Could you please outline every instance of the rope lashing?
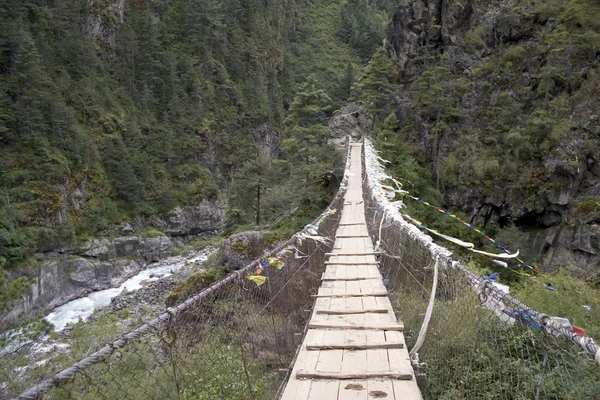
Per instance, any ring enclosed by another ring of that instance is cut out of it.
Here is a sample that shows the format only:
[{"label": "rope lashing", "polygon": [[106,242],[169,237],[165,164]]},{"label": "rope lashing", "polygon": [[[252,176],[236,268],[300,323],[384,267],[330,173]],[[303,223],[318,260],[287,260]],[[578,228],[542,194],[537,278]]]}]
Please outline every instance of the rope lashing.
[{"label": "rope lashing", "polygon": [[375,246],[375,249],[379,249],[381,248],[380,244],[381,246],[382,229],[384,221],[386,217],[387,210],[384,210],[384,212],[381,219],[379,227],[378,235],[378,239]]}]

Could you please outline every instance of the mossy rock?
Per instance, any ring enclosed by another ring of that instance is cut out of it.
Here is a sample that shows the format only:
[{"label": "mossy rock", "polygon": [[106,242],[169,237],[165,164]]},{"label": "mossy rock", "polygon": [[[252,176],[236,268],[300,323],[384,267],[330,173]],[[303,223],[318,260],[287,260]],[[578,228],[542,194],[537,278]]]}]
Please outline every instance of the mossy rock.
[{"label": "mossy rock", "polygon": [[231,271],[238,270],[263,254],[264,251],[268,244],[264,232],[258,231],[246,231],[231,236],[224,244],[223,260],[228,270]]},{"label": "mossy rock", "polygon": [[203,289],[208,287],[226,275],[228,271],[223,267],[202,271],[194,273],[184,282],[177,285],[168,295],[166,299],[166,305],[169,307],[179,303],[183,301],[192,295],[198,293]]}]

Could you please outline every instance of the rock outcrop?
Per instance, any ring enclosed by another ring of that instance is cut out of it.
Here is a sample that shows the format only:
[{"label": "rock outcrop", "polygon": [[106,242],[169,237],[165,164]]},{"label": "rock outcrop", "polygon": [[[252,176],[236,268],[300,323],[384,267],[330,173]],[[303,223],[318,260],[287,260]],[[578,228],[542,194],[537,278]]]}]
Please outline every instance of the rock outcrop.
[{"label": "rock outcrop", "polygon": [[368,117],[364,110],[360,106],[353,104],[349,104],[334,114],[328,123],[328,127],[333,131],[333,138],[332,140],[341,145],[345,145],[346,136],[350,133],[350,136],[355,140],[361,140],[363,136],[367,133],[372,126],[372,122]]},{"label": "rock outcrop", "polygon": [[0,319],[2,323],[25,317],[48,312],[54,308],[74,299],[81,297],[93,291],[104,289],[117,286],[144,268],[145,263],[140,261],[120,259],[108,261],[98,261],[80,257],[72,257],[64,256],[64,257],[43,262],[37,277],[37,282],[31,288],[31,293],[9,312]]},{"label": "rock outcrop", "polygon": [[470,0],[451,1],[447,0],[424,0],[426,1],[403,2],[399,3],[390,23],[386,40],[388,53],[397,63],[401,72],[400,77],[402,81],[408,81],[418,73],[423,65],[423,59],[427,56],[439,55],[443,46],[450,46],[458,41],[458,37],[463,35],[469,26],[473,10]]},{"label": "rock outcrop", "polygon": [[580,277],[588,277],[598,273],[598,265],[600,265],[600,226],[596,223],[588,225],[570,226],[555,226],[539,233],[535,238],[533,248],[534,253],[541,261],[547,270],[556,270],[565,266],[571,266],[573,272]]},{"label": "rock outcrop", "polygon": [[271,160],[275,159],[279,157],[280,150],[280,146],[281,138],[279,132],[270,127],[267,123],[265,123],[253,129],[252,133],[254,141],[257,145],[263,155],[267,160]]},{"label": "rock outcrop", "polygon": [[91,239],[78,246],[74,245],[63,246],[48,252],[33,254],[40,264],[36,282],[31,287],[29,295],[25,297],[8,313],[0,316],[0,325],[11,321],[46,312],[73,299],[81,297],[90,292],[117,286],[143,269],[149,263],[156,262],[169,257],[173,254],[174,244],[168,236],[150,237],[128,236],[115,238],[99,238]]},{"label": "rock outcrop", "polygon": [[190,236],[200,234],[211,234],[221,230],[225,215],[223,204],[218,202],[213,202],[205,200],[197,206],[185,208],[179,207],[173,210],[167,217],[154,220],[153,225],[159,230],[171,236]]},{"label": "rock outcrop", "polygon": [[563,52],[552,33],[560,26],[568,37],[577,37],[579,29],[547,12],[560,13],[561,7],[544,7],[537,3],[525,4],[513,1],[433,0],[418,0],[399,3],[389,25],[385,45],[387,52],[397,65],[403,85],[390,96],[398,122],[396,129],[416,149],[425,166],[431,171],[448,208],[464,212],[473,224],[487,228],[488,224],[502,227],[512,224],[531,232],[532,251],[544,268],[551,270],[569,266],[582,276],[596,274],[600,268],[598,225],[600,221],[600,127],[596,53],[587,53],[583,44],[570,49],[581,52],[579,58]]},{"label": "rock outcrop", "polygon": [[117,33],[119,25],[123,23],[125,11],[125,0],[117,0],[108,2],[95,0],[89,0],[90,7],[98,12],[91,13],[86,22],[85,31],[89,36],[102,44],[110,46],[111,49],[116,47]]}]

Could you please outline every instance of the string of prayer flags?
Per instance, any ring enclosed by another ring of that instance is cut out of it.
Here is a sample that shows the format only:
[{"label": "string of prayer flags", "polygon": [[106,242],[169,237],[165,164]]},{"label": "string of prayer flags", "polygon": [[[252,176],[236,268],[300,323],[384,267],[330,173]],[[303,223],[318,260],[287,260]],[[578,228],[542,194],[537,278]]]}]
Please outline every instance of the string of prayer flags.
[{"label": "string of prayer flags", "polygon": [[534,316],[527,311],[522,309],[515,309],[507,307],[501,311],[510,317],[526,326],[530,327],[534,329],[539,332],[542,332],[542,328],[535,320]]},{"label": "string of prayer flags", "polygon": [[[458,243],[456,238],[453,238],[443,235],[436,231],[420,225],[420,229],[426,229],[431,232],[464,247],[471,249],[471,251],[493,258],[510,259],[516,259],[522,265],[534,271],[536,271],[533,267],[519,258],[519,251],[512,253],[505,247],[483,232],[454,214],[441,208],[412,195],[407,191],[401,189],[401,184],[396,180],[389,176],[385,176],[383,180],[391,180],[396,184],[397,189],[380,181],[380,187],[384,189],[383,193],[379,193],[375,196],[381,199],[385,198],[392,201],[397,193],[435,210],[457,221],[490,241],[506,253],[506,255],[496,254],[473,249],[474,246],[469,247],[467,242]],[[500,265],[508,267],[507,263],[497,263]],[[401,205],[403,202],[393,202],[396,207],[398,203]]]},{"label": "string of prayer flags", "polygon": [[267,278],[265,276],[259,275],[247,275],[247,279],[248,279],[253,282],[258,286],[260,286],[265,283]]},{"label": "string of prayer flags", "polygon": [[289,254],[291,253],[290,246],[288,246],[273,257],[269,257],[261,261],[256,267],[253,275],[247,275],[246,277],[253,282],[258,286],[260,286],[265,283],[267,278],[262,275],[264,268],[271,267],[280,270],[284,267],[285,263],[282,259],[282,255]]}]

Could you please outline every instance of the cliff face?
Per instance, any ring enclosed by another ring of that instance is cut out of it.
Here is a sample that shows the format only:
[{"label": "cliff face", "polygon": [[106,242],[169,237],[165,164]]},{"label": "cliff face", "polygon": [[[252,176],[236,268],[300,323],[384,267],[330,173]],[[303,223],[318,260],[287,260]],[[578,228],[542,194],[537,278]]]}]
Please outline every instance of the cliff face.
[{"label": "cliff face", "polygon": [[588,276],[597,273],[600,262],[600,183],[599,117],[600,71],[598,67],[600,42],[600,25],[591,16],[600,10],[595,2],[582,0],[561,2],[477,1],[416,0],[399,3],[389,25],[386,42],[387,53],[397,64],[401,87],[390,100],[397,122],[387,141],[401,140],[417,149],[414,153],[432,174],[436,186],[448,207],[461,210],[476,224],[493,230],[514,224],[528,232],[532,251],[545,268],[574,267],[577,273]]}]

